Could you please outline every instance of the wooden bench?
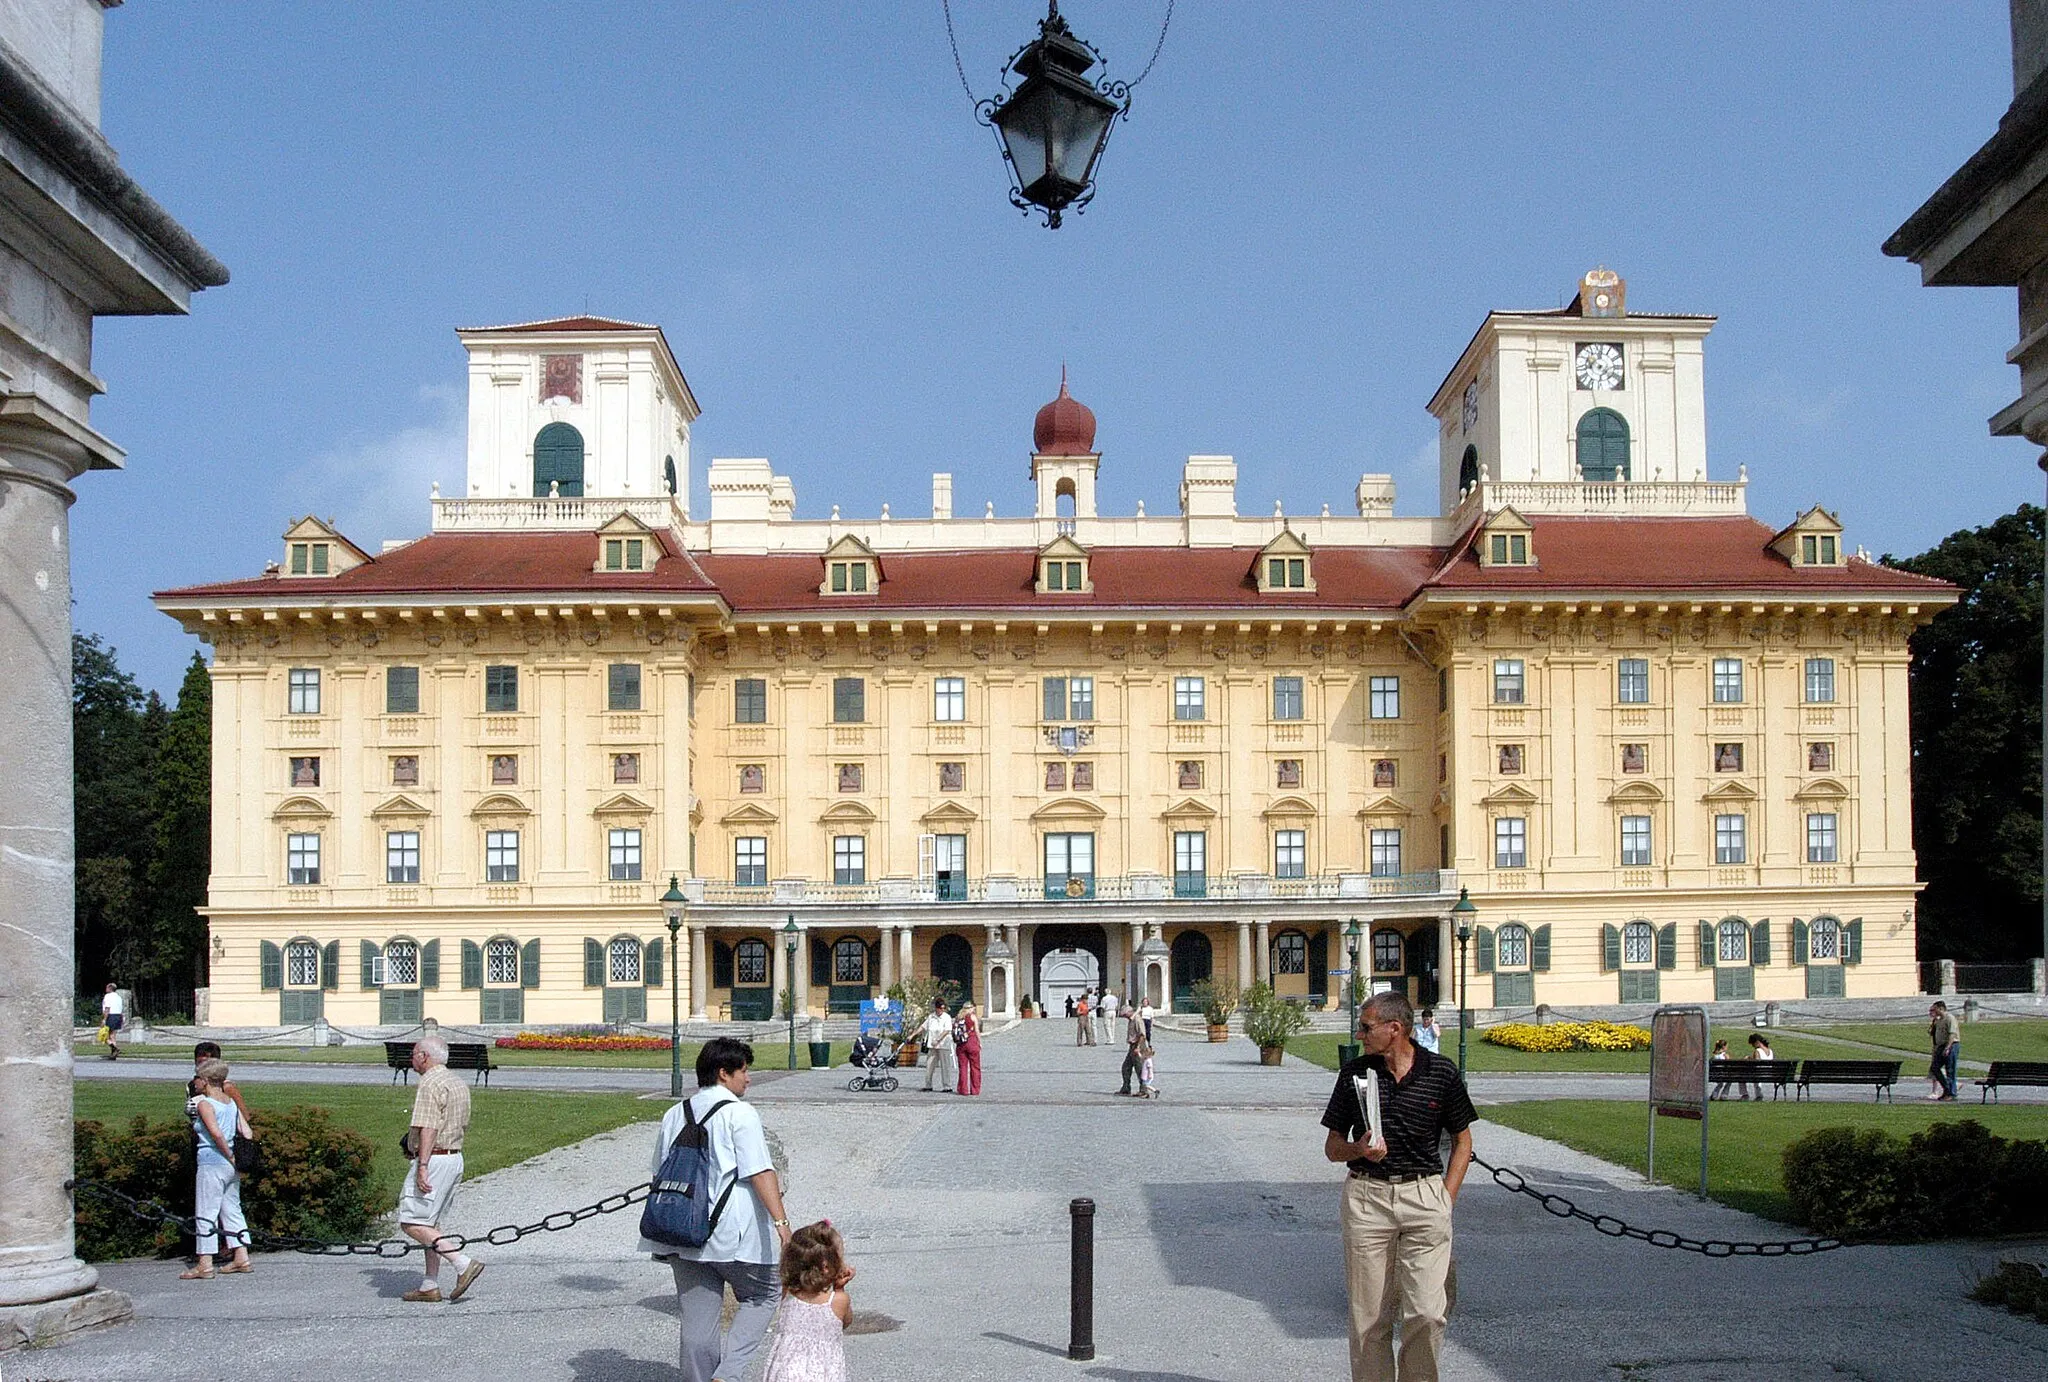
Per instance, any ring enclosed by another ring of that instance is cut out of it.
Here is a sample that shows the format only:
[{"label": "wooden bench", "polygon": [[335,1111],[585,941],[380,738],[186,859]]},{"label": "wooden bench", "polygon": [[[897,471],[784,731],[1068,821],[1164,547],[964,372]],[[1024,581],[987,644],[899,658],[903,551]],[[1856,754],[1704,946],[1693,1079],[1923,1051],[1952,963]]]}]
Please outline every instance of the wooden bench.
[{"label": "wooden bench", "polygon": [[1975,1081],[1980,1088],[1980,1104],[1995,1097],[1998,1090],[2004,1086],[2027,1087],[2048,1087],[2048,1062],[2018,1061],[1993,1061],[1986,1077]]},{"label": "wooden bench", "polygon": [[1847,1060],[1821,1060],[1809,1059],[1802,1062],[1796,1085],[1797,1095],[1809,1098],[1812,1085],[1873,1085],[1873,1100],[1890,1099],[1902,1065],[1900,1061]]},{"label": "wooden bench", "polygon": [[1797,1060],[1727,1059],[1708,1063],[1709,1080],[1718,1090],[1733,1086],[1770,1086],[1774,1097],[1780,1099],[1797,1072]]},{"label": "wooden bench", "polygon": [[[489,1072],[499,1067],[489,1060],[489,1047],[481,1043],[450,1043],[447,1068],[474,1071],[473,1084],[480,1080],[488,1088]],[[409,1041],[385,1041],[386,1065],[394,1071],[393,1080],[409,1082],[412,1056],[416,1043]]]}]

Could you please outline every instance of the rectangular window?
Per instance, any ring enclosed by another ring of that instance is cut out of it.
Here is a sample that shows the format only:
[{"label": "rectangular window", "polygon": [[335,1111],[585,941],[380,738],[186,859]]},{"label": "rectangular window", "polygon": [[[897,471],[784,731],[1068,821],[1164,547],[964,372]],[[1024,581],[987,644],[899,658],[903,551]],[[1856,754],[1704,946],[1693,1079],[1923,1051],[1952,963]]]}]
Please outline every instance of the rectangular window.
[{"label": "rectangular window", "polygon": [[329,545],[324,543],[312,545],[311,556],[312,574],[322,576],[329,574]]},{"label": "rectangular window", "polygon": [[1524,663],[1518,659],[1500,659],[1493,663],[1494,702],[1498,704],[1523,704],[1525,699]]},{"label": "rectangular window", "polygon": [[1740,703],[1744,700],[1743,677],[1743,664],[1740,659],[1716,658],[1712,665],[1712,700],[1716,703]]},{"label": "rectangular window", "polygon": [[321,710],[320,672],[316,668],[293,668],[288,671],[288,711],[292,714],[318,715]]},{"label": "rectangular window", "polygon": [[642,709],[641,668],[638,664],[615,663],[608,666],[607,706],[609,711],[638,711]]},{"label": "rectangular window", "polygon": [[1819,538],[1820,560],[1822,564],[1834,565],[1837,559],[1837,539],[1830,535],[1824,535]]},{"label": "rectangular window", "polygon": [[1174,850],[1175,891],[1176,897],[1201,897],[1206,895],[1206,831],[1176,831],[1173,838]]},{"label": "rectangular window", "polygon": [[419,693],[419,669],[415,666],[391,666],[386,671],[386,714],[417,714],[420,708]]},{"label": "rectangular window", "polygon": [[1303,678],[1296,676],[1274,677],[1272,686],[1274,720],[1301,720],[1304,716]]},{"label": "rectangular window", "polygon": [[1738,865],[1746,863],[1746,815],[1739,813],[1715,815],[1715,851],[1716,863],[1720,865]]},{"label": "rectangular window", "polygon": [[1042,718],[1050,722],[1066,719],[1067,700],[1066,679],[1062,677],[1047,677],[1042,680]]},{"label": "rectangular window", "polygon": [[953,677],[941,677],[936,680],[934,686],[934,720],[940,722],[965,722],[965,678]]},{"label": "rectangular window", "polygon": [[1400,718],[1400,682],[1398,676],[1375,676],[1370,678],[1369,689],[1369,717],[1375,720],[1390,720]]},{"label": "rectangular window", "polygon": [[1625,867],[1646,867],[1651,865],[1652,837],[1651,817],[1646,815],[1626,815],[1621,818],[1621,864]]},{"label": "rectangular window", "polygon": [[1805,663],[1805,700],[1809,703],[1832,703],[1835,699],[1835,664],[1832,658],[1808,658]]},{"label": "rectangular window", "polygon": [[288,835],[287,843],[288,883],[295,886],[318,885],[321,880],[320,854],[321,838],[317,833],[294,833]]},{"label": "rectangular window", "polygon": [[1647,659],[1623,658],[1617,663],[1617,701],[1623,704],[1644,704],[1649,702],[1649,665]]},{"label": "rectangular window", "polygon": [[520,876],[520,832],[516,830],[503,831],[487,831],[486,836],[486,883],[516,883]]},{"label": "rectangular window", "polygon": [[1807,859],[1810,864],[1832,864],[1838,862],[1838,816],[1833,813],[1813,813],[1806,816],[1807,830]]},{"label": "rectangular window", "polygon": [[1524,817],[1502,817],[1495,820],[1495,868],[1523,868],[1527,866],[1527,823]]},{"label": "rectangular window", "polygon": [[767,841],[765,837],[737,837],[735,841],[734,883],[739,886],[767,886]]},{"label": "rectangular window", "polygon": [[836,885],[860,885],[866,883],[865,850],[865,837],[858,835],[833,836],[833,880]]},{"label": "rectangular window", "polygon": [[1279,830],[1274,833],[1274,873],[1276,878],[1295,879],[1304,878],[1306,873],[1305,846],[1305,830]]},{"label": "rectangular window", "polygon": [[1044,854],[1044,891],[1048,898],[1064,897],[1083,898],[1094,895],[1095,837],[1093,833],[1055,833],[1045,835]]},{"label": "rectangular window", "polygon": [[1077,677],[1069,678],[1069,718],[1078,721],[1091,721],[1095,718],[1094,707],[1093,677]]},{"label": "rectangular window", "polygon": [[1437,673],[1438,705],[1439,713],[1448,712],[1450,699],[1450,677],[1448,668],[1440,668]]},{"label": "rectangular window", "polygon": [[1402,831],[1398,829],[1376,829],[1370,831],[1370,870],[1373,877],[1394,877],[1402,873]]},{"label": "rectangular window", "polygon": [[609,877],[611,881],[639,881],[642,876],[642,850],[641,831],[636,828],[621,828],[608,830]]},{"label": "rectangular window", "polygon": [[766,679],[752,678],[740,678],[734,682],[734,722],[742,724],[757,724],[766,722]]},{"label": "rectangular window", "polygon": [[833,720],[837,723],[863,723],[865,718],[865,680],[858,677],[839,677],[833,679]]},{"label": "rectangular window", "polygon": [[485,712],[490,713],[513,713],[518,711],[518,668],[513,665],[488,665],[485,670]]},{"label": "rectangular window", "polygon": [[386,833],[387,884],[417,884],[420,880],[420,836],[418,831],[390,831]]},{"label": "rectangular window", "polygon": [[1202,677],[1176,677],[1174,684],[1174,720],[1179,721],[1202,721],[1205,717],[1205,683]]},{"label": "rectangular window", "polygon": [[[293,543],[290,547],[290,575],[305,575],[309,573],[309,545],[304,543]],[[1810,548],[1813,539],[1807,538],[1807,542]],[[1812,560],[1809,555],[1809,565]]]},{"label": "rectangular window", "polygon": [[604,566],[607,571],[618,571],[624,569],[624,543],[622,539],[606,539],[604,546]]}]

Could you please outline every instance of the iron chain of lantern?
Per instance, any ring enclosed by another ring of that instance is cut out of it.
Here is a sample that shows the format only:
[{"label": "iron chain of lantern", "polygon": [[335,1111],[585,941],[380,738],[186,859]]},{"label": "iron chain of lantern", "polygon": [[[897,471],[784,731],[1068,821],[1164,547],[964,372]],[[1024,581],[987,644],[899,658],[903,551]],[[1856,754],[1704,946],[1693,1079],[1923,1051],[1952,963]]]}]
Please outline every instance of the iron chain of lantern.
[{"label": "iron chain of lantern", "polygon": [[991,98],[977,98],[964,73],[948,0],[942,1],[956,71],[980,122],[993,130],[1011,180],[1009,199],[1022,213],[1040,212],[1048,229],[1059,229],[1065,212],[1081,213],[1095,195],[1094,172],[1117,119],[1128,117],[1132,91],[1156,65],[1174,12],[1175,0],[1169,0],[1154,51],[1138,76],[1127,82],[1105,78],[1091,84],[1085,74],[1090,67],[1107,65],[1099,49],[1072,33],[1053,0],[1035,38],[1018,48],[1003,65],[1005,84],[1011,74],[1024,78],[1016,87]]}]

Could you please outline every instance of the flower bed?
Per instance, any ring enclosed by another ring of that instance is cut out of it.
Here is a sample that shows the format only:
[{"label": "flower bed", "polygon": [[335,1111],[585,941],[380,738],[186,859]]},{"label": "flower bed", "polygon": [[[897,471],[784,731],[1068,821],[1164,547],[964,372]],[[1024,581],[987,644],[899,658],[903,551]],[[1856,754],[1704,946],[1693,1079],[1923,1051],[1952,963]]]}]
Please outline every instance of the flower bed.
[{"label": "flower bed", "polygon": [[621,1035],[603,1030],[554,1034],[522,1032],[515,1036],[495,1039],[497,1049],[548,1051],[617,1052],[667,1051],[671,1042],[665,1037]]},{"label": "flower bed", "polygon": [[1540,1026],[1522,1023],[1499,1024],[1487,1030],[1483,1038],[1491,1043],[1527,1052],[1554,1053],[1577,1051],[1629,1051],[1648,1048],[1651,1043],[1651,1033],[1640,1027],[1603,1021],[1554,1023]]}]

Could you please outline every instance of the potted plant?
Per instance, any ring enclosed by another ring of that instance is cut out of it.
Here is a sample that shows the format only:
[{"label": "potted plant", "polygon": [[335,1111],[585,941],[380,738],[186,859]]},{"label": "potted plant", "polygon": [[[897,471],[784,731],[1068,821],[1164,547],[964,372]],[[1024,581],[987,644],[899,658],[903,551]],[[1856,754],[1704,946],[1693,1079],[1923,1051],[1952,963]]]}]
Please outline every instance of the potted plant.
[{"label": "potted plant", "polygon": [[899,1065],[915,1066],[921,1053],[923,1025],[935,1002],[944,1001],[951,1011],[958,1005],[961,989],[957,981],[926,977],[907,980],[891,986],[885,996],[902,1004],[903,1042],[899,1052]]},{"label": "potted plant", "polygon": [[1308,1028],[1310,1020],[1303,1007],[1278,996],[1267,983],[1255,983],[1246,991],[1243,1001],[1245,1033],[1259,1049],[1261,1065],[1280,1066],[1288,1039]]},{"label": "potted plant", "polygon": [[1240,1007],[1241,993],[1236,984],[1227,980],[1204,979],[1193,986],[1192,994],[1201,1007],[1207,1026],[1208,1041],[1219,1044],[1227,1040],[1229,1019]]}]

